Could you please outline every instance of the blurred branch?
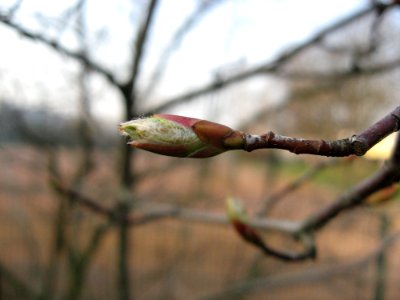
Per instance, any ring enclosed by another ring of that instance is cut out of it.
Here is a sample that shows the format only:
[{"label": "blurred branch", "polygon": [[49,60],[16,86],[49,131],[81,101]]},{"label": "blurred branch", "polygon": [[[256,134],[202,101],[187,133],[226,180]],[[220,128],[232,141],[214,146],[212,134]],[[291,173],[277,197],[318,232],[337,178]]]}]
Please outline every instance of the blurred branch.
[{"label": "blurred branch", "polygon": [[110,225],[107,221],[107,223],[98,225],[93,231],[88,243],[86,247],[80,252],[76,252],[73,248],[69,248],[68,254],[70,271],[69,286],[66,295],[65,299],[78,299],[82,293],[89,265],[91,261],[94,257],[95,252],[99,247],[101,242],[104,238],[110,227]]},{"label": "blurred branch", "polygon": [[367,197],[378,191],[400,181],[400,135],[398,135],[395,148],[394,149],[390,160],[385,163],[379,170],[372,175],[351,188],[351,189],[339,197],[332,203],[321,209],[304,221],[301,227],[301,231],[314,231],[324,226],[329,221],[343,211],[349,209],[362,203]]},{"label": "blurred branch", "polygon": [[[65,186],[58,180],[52,179],[52,186],[60,193],[71,199],[80,205],[97,214],[101,215],[118,222],[124,222],[129,225],[144,225],[156,221],[167,219],[178,219],[186,221],[206,223],[213,224],[228,225],[229,223],[225,214],[207,212],[194,209],[187,209],[176,206],[169,207],[162,209],[155,209],[145,212],[138,216],[129,216],[125,215],[121,220],[121,216],[117,214],[113,208],[103,206],[92,199],[79,192]],[[298,232],[300,223],[286,220],[269,219],[258,218],[260,219],[251,219],[251,227],[267,230],[273,230],[285,232],[291,234]]]},{"label": "blurred branch", "polygon": [[306,234],[301,234],[298,238],[303,245],[304,249],[301,251],[296,252],[292,251],[274,249],[269,246],[264,242],[257,247],[261,248],[266,255],[275,257],[285,261],[300,261],[310,259],[316,259],[316,249],[314,237],[308,233]]},{"label": "blurred branch", "polygon": [[[83,6],[85,6],[86,0],[78,0],[70,6],[72,7],[67,8],[60,16],[56,18],[52,17],[48,17],[44,15],[39,12],[35,14],[36,20],[40,23],[42,28],[45,29],[51,27],[57,31],[56,36],[57,42],[62,38],[63,34],[68,28],[71,22],[75,16],[79,14]],[[77,26],[72,25],[72,28]],[[76,30],[76,28],[72,29]]]},{"label": "blurred branch", "polygon": [[9,17],[5,15],[0,15],[0,22],[7,26],[11,28],[24,37],[44,44],[48,46],[58,52],[70,58],[72,58],[80,62],[85,65],[92,70],[102,75],[113,85],[120,88],[122,86],[116,79],[112,73],[104,68],[100,65],[93,61],[86,55],[78,51],[74,51],[66,48],[56,41],[48,38],[38,33],[31,31],[16,23]]},{"label": "blurred branch", "polygon": [[41,292],[41,299],[50,299],[54,298],[55,291],[57,286],[56,284],[59,274],[61,262],[61,255],[66,245],[66,233],[65,233],[67,225],[67,204],[63,201],[59,201],[56,214],[53,223],[53,228],[52,240],[50,244],[49,258],[44,273]]},{"label": "blurred branch", "polygon": [[316,175],[322,170],[333,165],[334,165],[344,161],[335,159],[334,160],[322,161],[316,164],[316,165],[309,169],[300,176],[283,187],[277,191],[271,194],[262,202],[260,207],[256,215],[260,217],[264,215],[273,208],[278,201],[290,193],[294,191],[300,187],[305,183]]},{"label": "blurred branch", "polygon": [[[207,224],[229,225],[229,222],[225,214],[208,212],[194,209],[190,209],[178,207],[169,207],[171,208],[159,209],[146,212],[131,221],[134,225],[142,225],[150,223],[157,220],[168,219],[178,219],[183,221],[196,222]],[[251,226],[258,229],[278,231],[290,234],[294,234],[298,231],[300,223],[292,221],[268,218],[253,218],[250,222]]]},{"label": "blurred branch", "polygon": [[320,81],[316,82],[312,87],[308,87],[297,90],[295,93],[290,93],[286,96],[280,101],[268,107],[259,109],[252,117],[243,123],[239,127],[244,131],[248,131],[252,126],[256,124],[260,124],[263,120],[267,120],[271,118],[275,117],[287,107],[290,103],[299,99],[306,99],[316,97],[323,95],[339,88],[341,85],[340,81],[333,80],[331,81]]},{"label": "blurred branch", "polygon": [[367,267],[370,262],[375,261],[378,255],[392,246],[400,239],[400,233],[397,232],[384,238],[375,250],[360,259],[353,261],[340,264],[336,263],[329,266],[316,267],[289,273],[270,276],[249,281],[230,286],[229,288],[214,295],[203,298],[201,300],[206,300],[231,299],[235,296],[243,295],[250,292],[267,289],[270,291],[275,288],[284,287],[291,285],[313,283],[320,281],[324,281],[335,276],[342,276],[354,271],[358,271],[360,272]]},{"label": "blurred branch", "polygon": [[265,240],[259,232],[253,227],[245,216],[245,212],[241,208],[238,210],[237,204],[234,204],[230,201],[228,205],[228,217],[231,224],[235,230],[243,240],[260,249],[266,255],[275,257],[287,261],[294,261],[305,260],[311,258],[315,258],[316,254],[315,242],[313,236],[309,232],[300,234],[297,238],[303,243],[304,250],[297,252],[278,249],[273,248],[267,244]]},{"label": "blurred branch", "polygon": [[[78,78],[80,109],[79,134],[83,150],[83,158],[81,163],[80,163],[74,179],[74,185],[80,185],[85,177],[92,169],[94,165],[93,153],[94,147],[94,137],[93,135],[94,121],[91,115],[90,106],[90,96],[88,80],[90,70],[86,65],[82,65],[79,71]],[[81,52],[84,56],[88,56],[89,51],[87,41],[87,30],[85,22],[85,0],[79,0],[74,8],[77,14],[77,27],[76,32],[81,48]]]},{"label": "blurred branch", "polygon": [[137,91],[136,86],[139,75],[140,65],[142,61],[143,54],[146,41],[147,41],[148,35],[158,1],[159,0],[151,0],[148,5],[142,22],[135,36],[135,45],[131,62],[132,64],[129,78],[122,86],[122,91],[124,95],[125,99],[126,111],[126,119],[129,120],[133,117],[134,113],[134,106],[136,101],[137,95]]},{"label": "blurred branch", "polygon": [[23,2],[23,0],[16,0],[12,6],[10,6],[10,7],[6,13],[4,14],[11,18],[17,13],[21,6]]},{"label": "blurred branch", "polygon": [[276,75],[289,79],[302,79],[306,80],[306,79],[318,81],[332,81],[343,80],[355,77],[356,76],[365,76],[377,74],[384,72],[393,70],[400,67],[400,58],[396,58],[389,61],[380,63],[373,66],[364,67],[359,64],[354,65],[348,70],[337,72],[328,73],[326,72],[307,72],[285,71],[281,71]]},{"label": "blurred branch", "polygon": [[[0,261],[0,275],[2,287],[3,290],[0,292],[4,292],[4,284],[6,283],[10,285],[15,291],[16,294],[18,298],[23,296],[23,299],[39,299],[37,292],[36,292],[23,281],[19,278],[8,268],[2,263]],[[0,294],[0,299],[3,295],[4,294]]]},{"label": "blurred branch", "polygon": [[[139,27],[135,37],[135,45],[132,57],[130,75],[127,81],[119,86],[124,98],[124,105],[125,119],[128,120],[132,119],[135,114],[135,106],[138,94],[136,86],[139,75],[140,65],[142,61],[145,44],[148,36],[152,21],[158,1],[156,0],[151,0],[148,5],[142,22]],[[126,190],[132,184],[133,180],[131,163],[133,159],[132,152],[132,148],[123,143],[121,146],[121,153],[120,174],[121,184]]]},{"label": "blurred branch", "polygon": [[[387,249],[384,249],[377,255],[376,260],[375,283],[375,289],[374,300],[385,300],[385,289],[386,283],[385,281],[388,273],[387,266]],[[382,240],[384,240],[388,233],[390,225],[390,221],[388,217],[383,213],[380,214],[379,237]]]},{"label": "blurred branch", "polygon": [[334,53],[346,54],[352,57],[352,61],[351,70],[355,73],[369,71],[367,70],[360,70],[360,61],[364,58],[371,54],[378,49],[379,45],[379,26],[381,23],[386,12],[388,7],[377,1],[374,4],[376,7],[375,15],[369,30],[369,36],[367,45],[364,47],[340,46],[336,46],[328,45],[322,42],[319,46],[325,50],[329,52]]},{"label": "blurred branch", "polygon": [[51,178],[50,181],[51,186],[59,193],[67,197],[71,201],[76,202],[80,205],[97,214],[108,217],[108,218],[113,219],[115,218],[115,213],[112,208],[108,208],[101,205],[92,199],[75,190],[64,185],[59,180],[55,178]]},{"label": "blurred branch", "polygon": [[[218,78],[213,82],[202,87],[190,91],[163,101],[161,105],[154,107],[144,113],[147,114],[151,114],[165,110],[182,103],[186,103],[191,100],[202,95],[224,88],[230,85],[244,80],[254,76],[276,72],[286,63],[305,50],[321,42],[325,36],[342,28],[356,21],[377,10],[377,5],[375,4],[354,13],[332,24],[297,46],[281,54],[271,62],[264,63],[246,71],[242,72],[223,78]],[[393,7],[397,3],[389,3],[387,4],[382,4],[385,9]],[[383,8],[379,5],[379,10]]]},{"label": "blurred branch", "polygon": [[[140,67],[142,62],[145,45],[149,35],[151,25],[158,2],[157,0],[150,0],[145,10],[143,19],[135,35],[135,39],[134,50],[132,54],[130,75],[127,81],[119,87],[124,97],[125,113],[126,120],[130,120],[135,114],[135,107],[138,95],[137,83],[139,77]],[[128,215],[130,209],[129,200],[132,197],[120,197],[115,212],[119,218],[118,239],[118,249],[117,260],[118,276],[117,281],[119,296],[121,300],[129,300],[132,287],[129,274],[129,256],[131,252],[129,246],[129,229],[125,219],[129,218]],[[131,164],[133,160],[132,149],[126,145],[121,144],[121,153],[122,157],[119,174],[120,172],[121,187],[124,192],[129,190],[129,188],[133,182],[132,168]]]},{"label": "blurred branch", "polygon": [[151,77],[149,80],[149,84],[146,89],[143,93],[143,98],[147,99],[155,87],[159,82],[164,72],[169,59],[173,52],[177,49],[184,38],[201,19],[204,16],[212,9],[217,5],[225,0],[212,0],[210,1],[200,1],[196,9],[190,16],[186,18],[178,29],[175,33],[167,46],[162,53]]}]

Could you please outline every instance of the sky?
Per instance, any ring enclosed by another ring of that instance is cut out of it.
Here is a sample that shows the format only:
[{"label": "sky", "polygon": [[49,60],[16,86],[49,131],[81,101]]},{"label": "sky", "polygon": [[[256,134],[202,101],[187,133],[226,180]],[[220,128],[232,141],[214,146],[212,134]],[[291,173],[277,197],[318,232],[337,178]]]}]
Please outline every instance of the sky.
[{"label": "sky", "polygon": [[[220,69],[243,68],[271,60],[279,53],[295,45],[336,20],[367,4],[367,0],[339,0],[331,1],[309,0],[230,0],[212,9],[182,42],[179,48],[171,57],[161,84],[151,97],[152,103],[202,85],[213,79],[210,73]],[[73,114],[76,109],[77,92],[73,87],[76,83],[77,64],[57,54],[39,43],[33,43],[19,36],[15,32],[0,24],[0,34],[2,41],[0,60],[0,92],[4,98],[15,99],[19,105],[34,106],[45,106],[60,112]],[[93,59],[115,72],[119,78],[124,78],[129,67],[126,63],[135,27],[141,16],[141,9],[146,1],[124,1],[88,0],[88,27],[91,33],[89,39],[95,50],[91,54]],[[158,8],[156,18],[146,49],[145,61],[142,66],[140,86],[145,87],[159,58],[160,54],[179,25],[195,8],[198,2],[193,0],[163,0]],[[57,20],[71,1],[62,0],[50,2],[46,0],[23,1],[15,20],[30,29],[39,31],[55,37],[59,36],[59,32],[53,29],[57,24]],[[92,76],[92,85],[93,111],[95,115],[112,121],[120,119],[122,114],[121,102],[118,93],[110,88],[105,80],[99,76]],[[266,101],[273,101],[282,96],[284,88],[278,82],[255,79],[248,84],[247,91],[255,94],[264,93],[266,88],[271,88],[271,96]],[[210,110],[210,104],[201,103],[196,106],[189,107],[184,111],[187,116],[200,117]],[[77,45],[73,32],[64,31],[60,40],[67,48],[76,49]],[[240,91],[234,91],[223,96],[234,100],[240,96]],[[10,6],[14,1],[0,0],[0,10]],[[237,109],[236,114],[241,115],[244,109]]]},{"label": "sky", "polygon": [[373,147],[366,153],[364,157],[368,159],[375,160],[385,160],[390,158],[393,149],[395,144],[397,134],[395,133],[392,134],[388,136]]}]

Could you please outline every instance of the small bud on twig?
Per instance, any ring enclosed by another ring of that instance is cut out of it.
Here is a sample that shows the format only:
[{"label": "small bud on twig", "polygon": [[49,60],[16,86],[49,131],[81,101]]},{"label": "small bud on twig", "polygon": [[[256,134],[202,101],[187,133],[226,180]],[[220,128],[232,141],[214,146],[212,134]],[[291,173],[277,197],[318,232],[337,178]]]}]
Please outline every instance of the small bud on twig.
[{"label": "small bud on twig", "polygon": [[237,199],[231,197],[227,199],[227,215],[230,222],[241,237],[247,241],[259,247],[263,248],[264,244],[261,238],[254,228],[251,227],[248,221],[247,215],[245,211],[242,203]]},{"label": "small bud on twig", "polygon": [[314,243],[310,236],[303,236],[303,242],[305,245],[305,251],[297,253],[293,252],[281,251],[274,249],[270,247],[266,244],[261,236],[251,225],[248,220],[246,213],[242,204],[238,199],[228,198],[227,201],[227,215],[230,222],[233,226],[238,234],[246,241],[252,244],[262,250],[264,254],[274,256],[283,260],[290,261],[302,260],[311,258],[315,258],[316,253]]}]

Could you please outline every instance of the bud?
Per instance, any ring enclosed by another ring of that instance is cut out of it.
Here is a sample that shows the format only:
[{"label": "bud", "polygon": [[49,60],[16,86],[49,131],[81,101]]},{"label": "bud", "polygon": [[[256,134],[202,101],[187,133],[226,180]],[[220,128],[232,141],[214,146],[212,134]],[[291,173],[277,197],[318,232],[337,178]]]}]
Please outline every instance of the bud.
[{"label": "bud", "polygon": [[230,222],[241,237],[248,242],[256,245],[264,249],[265,245],[262,239],[256,230],[249,224],[247,216],[242,203],[237,199],[231,197],[227,199],[227,215]]},{"label": "bud", "polygon": [[243,203],[238,199],[232,197],[228,197],[226,201],[227,205],[227,216],[230,222],[239,222],[246,223],[248,222],[247,215],[243,206]]},{"label": "bud", "polygon": [[201,158],[210,157],[232,149],[241,149],[244,143],[243,134],[226,126],[208,121],[174,115],[161,114],[157,114],[150,117],[137,119],[120,124],[119,131],[124,135],[130,138],[129,144],[137,148],[164,155],[179,157],[192,157]]}]

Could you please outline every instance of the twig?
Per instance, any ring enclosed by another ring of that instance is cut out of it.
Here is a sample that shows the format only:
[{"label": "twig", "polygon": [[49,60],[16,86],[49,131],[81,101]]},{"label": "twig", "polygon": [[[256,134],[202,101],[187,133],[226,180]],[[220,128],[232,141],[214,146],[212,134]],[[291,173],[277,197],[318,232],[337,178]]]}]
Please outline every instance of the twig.
[{"label": "twig", "polygon": [[[223,78],[218,78],[213,82],[204,86],[163,101],[161,105],[159,105],[143,113],[147,115],[166,110],[182,103],[187,103],[197,97],[226,87],[230,85],[257,75],[275,72],[286,63],[301,52],[320,42],[325,36],[342,28],[358,20],[372,12],[373,12],[377,9],[376,5],[372,5],[344,18],[322,30],[309,39],[295,47],[283,53],[273,60],[273,61],[262,64],[248,70]],[[384,4],[387,9],[395,5],[394,3]]]},{"label": "twig", "polygon": [[205,300],[210,300],[231,299],[235,296],[243,295],[249,292],[266,289],[270,290],[281,287],[290,285],[306,283],[326,280],[334,276],[340,276],[356,270],[362,271],[362,269],[367,267],[370,262],[375,260],[378,255],[390,247],[400,239],[400,233],[398,232],[387,237],[379,244],[375,250],[360,259],[350,262],[338,264],[333,264],[329,266],[317,267],[290,273],[271,276],[261,278],[237,284],[238,285],[232,285],[227,289],[216,294],[206,297],[200,299]]},{"label": "twig", "polygon": [[0,274],[2,281],[3,286],[2,287],[4,292],[4,283],[6,282],[14,288],[15,292],[17,295],[17,297],[21,297],[24,299],[37,299],[39,298],[37,292],[33,290],[30,286],[19,278],[8,268],[2,263],[0,263]]},{"label": "twig", "polygon": [[[208,212],[195,209],[191,209],[176,207],[172,207],[170,208],[154,210],[143,214],[135,219],[131,219],[132,225],[143,225],[157,220],[168,219],[177,219],[192,222],[198,222],[204,224],[209,224],[228,225],[229,222],[225,214]],[[298,232],[300,223],[291,221],[269,218],[253,218],[250,222],[251,226],[258,229],[278,231],[290,234],[294,234]]]},{"label": "twig", "polygon": [[329,221],[343,211],[358,205],[363,202],[366,198],[374,193],[399,181],[400,179],[400,135],[398,135],[396,145],[390,160],[385,163],[379,170],[372,175],[351,188],[348,192],[340,196],[332,203],[323,208],[312,215],[304,221],[301,227],[301,231],[313,231],[317,230],[323,226]]},{"label": "twig", "polygon": [[398,107],[370,127],[360,133],[349,138],[331,141],[325,140],[309,140],[300,138],[296,138],[279,135],[271,131],[262,135],[245,134],[245,142],[242,148],[248,152],[258,149],[276,148],[278,149],[287,150],[296,154],[309,154],[334,157],[340,157],[352,155],[356,155],[360,156],[365,154],[371,147],[390,134],[400,129],[400,105]]},{"label": "twig", "polygon": [[223,1],[220,0],[213,0],[209,1],[201,1],[198,5],[194,12],[187,18],[183,22],[174,35],[171,39],[169,43],[162,53],[151,77],[148,85],[143,93],[142,97],[145,99],[149,97],[154,88],[158,83],[164,72],[169,59],[174,50],[179,47],[181,42],[185,36],[201,19],[209,10],[213,8],[217,5]]},{"label": "twig", "polygon": [[[80,110],[81,114],[79,122],[79,131],[78,135],[82,144],[83,158],[76,173],[74,181],[75,181],[74,185],[79,185],[94,167],[93,153],[94,147],[94,136],[93,131],[94,125],[94,121],[91,115],[90,102],[90,96],[88,83],[89,69],[87,66],[83,65],[80,69],[78,74],[79,98]],[[89,51],[88,47],[86,33],[87,35],[87,30],[84,18],[86,6],[85,0],[79,0],[72,11],[76,10],[77,16],[77,28],[76,32],[80,45],[83,56],[88,56]]]},{"label": "twig", "polygon": [[106,222],[108,223],[98,225],[93,231],[86,247],[80,252],[76,251],[75,249],[69,248],[68,259],[69,257],[69,264],[71,276],[69,276],[69,285],[67,290],[65,299],[78,299],[82,293],[88,270],[90,262],[93,260],[94,256],[110,227],[110,223]]},{"label": "twig", "polygon": [[[121,87],[121,91],[124,97],[125,113],[126,119],[131,119],[135,114],[135,107],[138,95],[137,84],[140,68],[142,61],[145,44],[147,40],[157,4],[159,0],[150,0],[145,12],[144,17],[135,36],[135,43],[132,56],[130,75],[127,81]],[[118,251],[117,264],[118,272],[117,276],[119,296],[120,300],[129,300],[132,288],[129,273],[129,255],[131,252],[129,248],[129,227],[126,221],[130,208],[126,197],[121,197],[115,211],[117,213],[119,222],[118,235]],[[132,174],[131,163],[133,159],[132,148],[122,144],[121,149],[122,158],[120,167],[121,177],[121,187],[124,191],[129,190],[134,178]]]},{"label": "twig", "polygon": [[[273,248],[269,246],[258,234],[256,239],[248,239],[245,237],[246,241],[249,242],[258,248],[262,250],[265,255],[270,256],[286,261],[300,261],[310,259],[315,259],[316,255],[315,241],[312,235],[308,233],[300,235],[300,240],[304,246],[304,250],[297,252],[278,249]],[[246,233],[247,233],[254,228],[250,228],[246,229]]]},{"label": "twig", "polygon": [[122,91],[125,97],[126,111],[126,119],[129,120],[133,117],[134,113],[134,107],[133,107],[136,103],[137,93],[136,86],[143,55],[145,45],[153,18],[155,10],[158,0],[151,0],[148,5],[143,21],[140,26],[135,36],[135,46],[133,50],[132,60],[132,64],[129,78],[122,86]]},{"label": "twig", "polygon": [[303,80],[326,81],[333,81],[344,80],[349,78],[353,78],[359,76],[365,76],[382,73],[383,72],[390,71],[399,67],[400,65],[400,58],[398,57],[385,62],[382,62],[373,66],[364,67],[360,65],[354,66],[347,70],[342,71],[330,72],[318,72],[320,71],[308,72],[285,71],[283,70],[278,72],[276,75],[283,78],[295,80],[298,79]]},{"label": "twig", "polygon": [[23,0],[16,0],[12,6],[11,5],[6,14],[6,15],[11,18],[12,17],[15,15],[20,8],[22,4]]},{"label": "twig", "polygon": [[313,167],[309,169],[299,177],[292,181],[282,188],[274,193],[270,194],[262,203],[256,215],[260,217],[264,215],[271,210],[274,205],[281,199],[290,193],[294,191],[299,188],[302,184],[306,182],[320,172],[321,170],[338,163],[340,160],[331,160],[325,161],[320,162]]},{"label": "twig", "polygon": [[[225,214],[207,212],[194,209],[188,209],[177,207],[171,207],[163,209],[157,209],[145,212],[138,216],[125,216],[122,220],[120,215],[117,214],[113,208],[106,207],[101,205],[89,197],[64,185],[59,181],[54,179],[52,182],[52,186],[59,192],[68,197],[83,207],[88,209],[94,213],[108,217],[108,218],[117,222],[124,222],[131,226],[145,225],[154,221],[159,221],[165,219],[178,219],[186,221],[206,223],[211,224],[228,225],[229,223]],[[284,232],[291,234],[298,232],[300,223],[286,220],[257,218],[251,220],[251,227],[267,230],[274,230]]]},{"label": "twig", "polygon": [[[149,3],[143,20],[139,27],[135,37],[136,38],[132,56],[130,75],[126,82],[120,85],[120,90],[123,94],[125,117],[128,120],[132,119],[135,114],[135,109],[138,93],[136,87],[143,55],[145,44],[147,40],[150,28],[158,1],[156,0],[151,0]],[[124,189],[129,189],[133,181],[133,177],[131,167],[131,163],[134,158],[132,154],[133,152],[132,148],[125,145],[126,144],[121,144],[121,165],[120,163],[121,184]]]},{"label": "twig", "polygon": [[[375,289],[374,300],[385,300],[385,285],[386,285],[385,281],[387,274],[387,253],[386,249],[380,252],[377,256],[376,259],[375,282]],[[382,241],[387,236],[390,226],[390,222],[387,216],[383,213],[381,213],[380,218],[379,233],[379,237]]]},{"label": "twig", "polygon": [[66,48],[56,41],[48,38],[38,33],[29,30],[16,23],[9,17],[0,15],[0,22],[15,30],[17,32],[24,37],[32,40],[40,42],[46,45],[60,53],[68,57],[75,59],[88,67],[92,70],[102,75],[113,85],[117,87],[121,86],[112,73],[93,61],[87,56],[80,52],[76,52],[67,48]]},{"label": "twig", "polygon": [[69,188],[64,185],[58,180],[53,178],[51,182],[52,187],[58,192],[66,196],[73,201],[78,202],[82,206],[100,215],[102,215],[112,219],[116,216],[112,209],[107,208],[102,206],[92,199],[88,197],[73,189]]}]

